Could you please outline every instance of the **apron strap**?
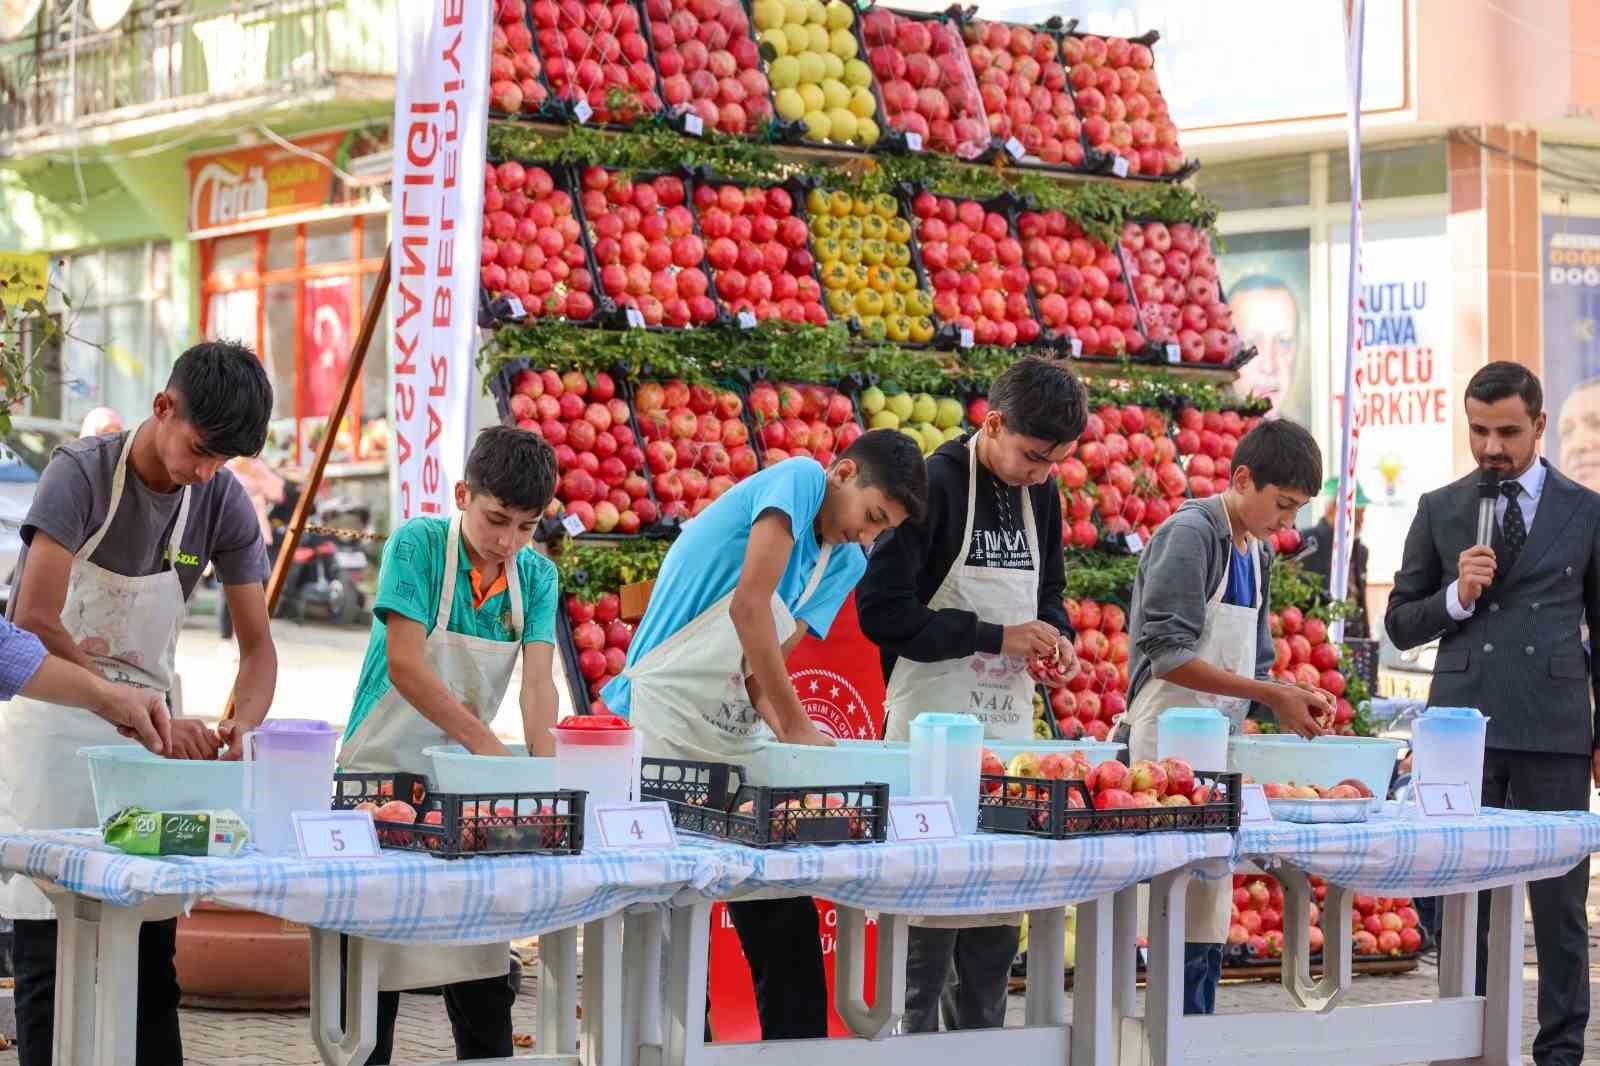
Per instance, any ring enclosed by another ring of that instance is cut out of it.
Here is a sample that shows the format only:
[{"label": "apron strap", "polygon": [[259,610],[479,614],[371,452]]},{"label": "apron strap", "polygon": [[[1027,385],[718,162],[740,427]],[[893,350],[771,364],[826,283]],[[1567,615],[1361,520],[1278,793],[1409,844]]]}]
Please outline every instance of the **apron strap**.
[{"label": "apron strap", "polygon": [[796,615],[809,603],[816,593],[825,574],[833,547],[830,543],[821,546],[818,558],[811,574],[792,613]]},{"label": "apron strap", "polygon": [[505,566],[508,593],[516,639],[521,640],[524,634],[524,608],[519,561],[520,549]]},{"label": "apron strap", "polygon": [[447,537],[446,555],[442,586],[433,629],[438,632],[441,627],[447,631],[451,616],[458,572],[458,562],[460,550],[460,530],[462,520],[459,511],[449,522]]},{"label": "apron strap", "polygon": [[105,518],[102,524],[83,544],[75,555],[75,560],[87,560],[97,549],[107,533],[114,518],[124,491],[128,464],[131,454],[132,447],[138,428],[126,433],[114,473],[110,497]]}]

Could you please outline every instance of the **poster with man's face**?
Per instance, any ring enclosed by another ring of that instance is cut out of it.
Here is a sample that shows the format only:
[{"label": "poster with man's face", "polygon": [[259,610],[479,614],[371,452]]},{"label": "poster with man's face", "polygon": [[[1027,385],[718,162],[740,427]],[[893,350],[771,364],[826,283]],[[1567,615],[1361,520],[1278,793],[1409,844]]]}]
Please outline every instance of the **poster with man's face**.
[{"label": "poster with man's face", "polygon": [[1242,394],[1256,393],[1272,402],[1273,414],[1309,425],[1311,409],[1311,388],[1309,328],[1310,233],[1304,229],[1228,236],[1219,263],[1221,279],[1243,348],[1255,347],[1257,356],[1241,368],[1236,389]]},{"label": "poster with man's face", "polygon": [[1543,379],[1546,409],[1549,415],[1545,454],[1559,469],[1591,490],[1600,491],[1600,219],[1547,215],[1543,219]]}]

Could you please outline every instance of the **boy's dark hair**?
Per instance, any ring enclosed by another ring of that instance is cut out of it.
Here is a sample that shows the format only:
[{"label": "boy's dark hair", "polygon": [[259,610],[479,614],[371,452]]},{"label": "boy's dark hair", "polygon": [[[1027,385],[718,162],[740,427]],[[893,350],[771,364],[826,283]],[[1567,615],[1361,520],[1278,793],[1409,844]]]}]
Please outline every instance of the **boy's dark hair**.
[{"label": "boy's dark hair", "polygon": [[995,378],[988,392],[989,409],[1001,412],[1006,428],[1016,433],[1058,445],[1076,441],[1085,427],[1088,413],[1087,393],[1083,386],[1064,364],[1029,355],[1017,361]]},{"label": "boy's dark hair", "polygon": [[265,444],[273,406],[273,388],[259,357],[248,347],[236,341],[214,340],[193,345],[175,360],[166,388],[175,395],[178,415],[196,428],[202,447],[214,455],[228,458],[257,455]]},{"label": "boy's dark hair", "polygon": [[531,432],[504,425],[488,427],[479,433],[467,461],[464,478],[471,493],[490,495],[509,508],[541,513],[553,497],[557,480],[557,464],[554,451],[542,437]]},{"label": "boy's dark hair", "polygon": [[1541,383],[1536,375],[1520,364],[1508,361],[1495,361],[1487,364],[1478,370],[1469,381],[1466,392],[1466,398],[1489,404],[1498,402],[1514,395],[1521,397],[1530,418],[1536,420],[1542,412],[1543,395]]},{"label": "boy's dark hair", "polygon": [[910,521],[920,523],[925,519],[928,491],[926,464],[920,447],[900,430],[881,429],[865,432],[838,458],[854,460],[862,487],[875,487],[904,508]]},{"label": "boy's dark hair", "polygon": [[1232,459],[1232,468],[1247,467],[1256,488],[1261,489],[1271,486],[1302,491],[1309,497],[1318,494],[1323,480],[1321,451],[1311,433],[1302,426],[1289,420],[1281,419],[1261,422],[1240,441]]}]

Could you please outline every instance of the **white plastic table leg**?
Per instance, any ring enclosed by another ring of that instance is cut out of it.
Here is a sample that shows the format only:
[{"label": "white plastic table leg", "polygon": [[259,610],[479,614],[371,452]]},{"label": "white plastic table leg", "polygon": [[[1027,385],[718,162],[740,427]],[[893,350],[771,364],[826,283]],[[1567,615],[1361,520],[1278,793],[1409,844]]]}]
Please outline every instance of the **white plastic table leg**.
[{"label": "white plastic table leg", "polygon": [[536,1044],[541,1054],[576,1054],[578,1047],[577,991],[577,928],[569,928],[541,934],[539,938],[540,965],[538,990]]},{"label": "white plastic table leg", "polygon": [[1181,1061],[1181,1057],[1171,1057],[1178,1045],[1183,1016],[1186,890],[1191,877],[1190,869],[1185,867],[1154,877],[1150,887],[1150,915],[1148,925],[1149,951],[1146,991],[1146,1026],[1151,1062],[1162,1064]]},{"label": "white plastic table leg", "polygon": [[662,909],[652,906],[624,916],[623,945],[623,997],[621,1007],[624,1066],[640,1066],[640,1048],[648,1045],[659,1050],[663,1042],[662,1028],[661,971],[663,947],[661,937]]},{"label": "white plastic table leg", "polygon": [[671,908],[668,958],[667,1025],[664,1066],[700,1066],[703,1059],[707,972],[708,966],[710,904],[702,901],[689,906]]},{"label": "white plastic table leg", "polygon": [[1030,1026],[1060,1026],[1066,1023],[1064,979],[1065,953],[1065,910],[1062,906],[1028,912],[1029,942],[1024,1023]]},{"label": "white plastic table leg", "polygon": [[1139,887],[1135,885],[1116,892],[1113,904],[1113,949],[1112,963],[1113,1009],[1117,1018],[1137,1018],[1140,1012],[1137,997],[1137,956]]},{"label": "white plastic table leg", "polygon": [[[1490,904],[1490,926],[1483,1019],[1482,1053],[1480,1058],[1437,1062],[1433,1066],[1516,1066],[1521,1060],[1521,1029],[1524,986],[1525,918],[1526,885],[1522,882],[1492,890]],[[1449,986],[1458,988],[1463,980],[1470,996],[1475,978],[1473,967],[1476,935],[1476,920],[1467,925],[1466,919],[1475,918],[1476,896],[1446,897],[1445,927],[1441,947],[1441,996],[1445,995],[1446,981],[1443,964],[1444,946],[1455,940],[1451,953],[1453,958]],[[1467,972],[1461,974],[1459,958],[1466,960]],[[1451,922],[1451,902],[1455,902],[1456,920]]]},{"label": "white plastic table leg", "polygon": [[893,1032],[904,1012],[909,918],[904,915],[880,914],[877,924],[876,971],[874,975],[874,1003],[869,1008],[864,997],[866,913],[856,908],[836,904],[838,922],[836,932],[835,1008],[843,1021],[854,1035],[871,1040],[881,1039]]},{"label": "white plastic table leg", "polygon": [[[1309,879],[1301,870],[1283,866],[1273,872],[1283,887],[1285,905],[1283,918],[1284,948],[1281,982],[1293,1002],[1300,1008],[1325,1013],[1333,1009],[1352,985],[1352,938],[1344,935],[1331,935],[1324,938],[1323,975],[1314,983],[1310,977],[1309,911],[1314,895]],[[1350,928],[1354,894],[1340,885],[1328,884],[1323,906],[1321,929],[1342,931]]]},{"label": "white plastic table leg", "polygon": [[95,900],[61,890],[53,885],[40,883],[54,905],[57,916],[57,972],[53,1042],[54,1054],[58,1061],[72,1063],[85,1062],[92,1053],[96,1007],[93,980],[101,903]]},{"label": "white plastic table leg", "polygon": [[584,928],[583,1033],[582,1066],[624,1066],[625,1044],[622,1025],[623,959],[623,917],[620,913],[587,923]]},{"label": "white plastic table leg", "polygon": [[353,935],[348,938],[343,986],[345,1010],[341,1015],[340,936],[339,932],[312,927],[310,931],[310,1020],[313,1040],[325,1066],[358,1066],[365,1063],[377,1042],[377,1020],[378,967],[367,963],[367,939]]},{"label": "white plastic table leg", "polygon": [[1439,952],[1439,977],[1441,998],[1454,998],[1475,995],[1476,971],[1478,892],[1470,892],[1443,897]]},{"label": "white plastic table leg", "polygon": [[[1071,1066],[1111,1066],[1116,1060],[1116,1030],[1120,1023],[1114,1016],[1114,955],[1123,947],[1114,936],[1113,897],[1104,896],[1077,905],[1071,1048]],[[1029,989],[1031,995],[1035,978],[1032,967],[1035,936],[1030,920]]]}]

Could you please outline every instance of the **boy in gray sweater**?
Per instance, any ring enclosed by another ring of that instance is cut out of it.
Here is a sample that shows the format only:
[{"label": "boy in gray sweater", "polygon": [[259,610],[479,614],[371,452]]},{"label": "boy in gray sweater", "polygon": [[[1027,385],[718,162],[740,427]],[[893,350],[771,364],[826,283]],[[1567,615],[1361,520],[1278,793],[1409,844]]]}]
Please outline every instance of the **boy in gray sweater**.
[{"label": "boy in gray sweater", "polygon": [[[1239,443],[1225,490],[1218,496],[1188,501],[1156,531],[1142,555],[1132,593],[1129,705],[1118,733],[1133,760],[1156,758],[1157,719],[1172,707],[1213,707],[1226,714],[1235,733],[1253,702],[1268,706],[1283,729],[1309,738],[1321,732],[1334,707],[1331,698],[1317,689],[1275,682],[1268,675],[1275,656],[1269,626],[1268,576],[1272,557],[1265,540],[1272,532],[1290,527],[1298,510],[1317,492],[1323,476],[1320,450],[1308,431],[1290,421],[1262,422]],[[1221,967],[1221,946],[1227,935],[1231,882],[1192,882],[1187,896],[1185,1013],[1213,1013]]]}]

